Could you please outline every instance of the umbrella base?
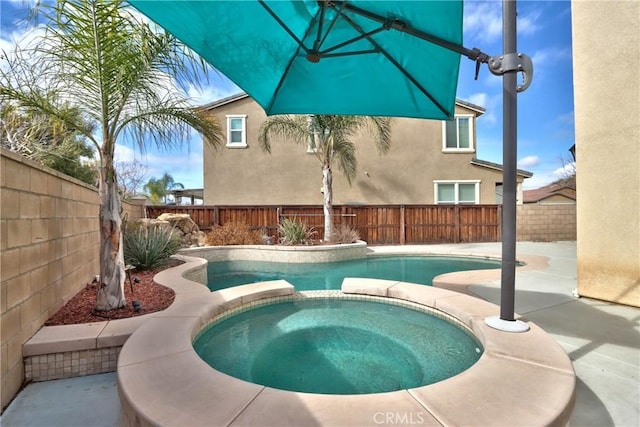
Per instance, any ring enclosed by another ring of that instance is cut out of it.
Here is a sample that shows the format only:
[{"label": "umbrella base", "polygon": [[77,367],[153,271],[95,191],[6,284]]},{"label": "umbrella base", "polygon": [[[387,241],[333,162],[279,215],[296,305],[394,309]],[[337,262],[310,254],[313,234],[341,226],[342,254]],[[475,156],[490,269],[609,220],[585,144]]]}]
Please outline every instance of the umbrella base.
[{"label": "umbrella base", "polygon": [[511,321],[501,319],[499,316],[491,316],[485,318],[485,323],[489,326],[495,329],[506,332],[519,333],[528,331],[530,328],[528,324],[524,322],[519,320],[515,320]]}]

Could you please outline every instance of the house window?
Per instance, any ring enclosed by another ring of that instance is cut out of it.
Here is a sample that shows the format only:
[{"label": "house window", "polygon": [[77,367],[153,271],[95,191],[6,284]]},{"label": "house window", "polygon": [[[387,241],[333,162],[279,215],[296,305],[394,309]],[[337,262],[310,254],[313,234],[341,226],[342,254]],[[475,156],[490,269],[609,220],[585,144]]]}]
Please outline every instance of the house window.
[{"label": "house window", "polygon": [[436,204],[479,204],[480,197],[479,196],[480,180],[474,181],[434,181],[434,198]]},{"label": "house window", "polygon": [[226,146],[232,148],[243,148],[247,147],[246,138],[246,115],[227,115],[227,142]]},{"label": "house window", "polygon": [[453,120],[443,121],[443,151],[470,152],[474,152],[473,141],[473,116],[456,116]]}]

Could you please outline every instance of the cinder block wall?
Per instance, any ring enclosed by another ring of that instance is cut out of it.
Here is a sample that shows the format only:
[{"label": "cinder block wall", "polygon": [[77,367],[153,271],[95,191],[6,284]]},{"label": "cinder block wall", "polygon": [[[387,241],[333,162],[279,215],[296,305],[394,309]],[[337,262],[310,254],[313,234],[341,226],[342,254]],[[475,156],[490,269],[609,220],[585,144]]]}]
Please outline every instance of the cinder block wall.
[{"label": "cinder block wall", "polygon": [[576,204],[524,204],[517,206],[517,232],[516,236],[518,241],[559,241],[576,240]]},{"label": "cinder block wall", "polygon": [[[4,149],[0,149],[0,335],[1,351],[0,355],[1,397],[2,409],[6,406],[22,384],[24,376],[22,346],[43,324],[53,313],[72,297],[99,272],[99,254],[98,193],[96,189],[77,180],[35,163]],[[143,206],[124,205],[131,218],[142,216]]]}]

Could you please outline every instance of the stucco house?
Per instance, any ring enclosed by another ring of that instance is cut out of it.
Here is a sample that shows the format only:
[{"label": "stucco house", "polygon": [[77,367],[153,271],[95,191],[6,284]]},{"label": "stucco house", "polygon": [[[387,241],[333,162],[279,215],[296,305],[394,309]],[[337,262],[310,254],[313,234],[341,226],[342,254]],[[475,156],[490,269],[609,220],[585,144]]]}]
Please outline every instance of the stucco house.
[{"label": "stucco house", "polygon": [[[391,134],[391,149],[386,155],[380,155],[366,133],[356,136],[358,171],[351,187],[339,170],[333,170],[333,204],[355,205],[360,204],[501,204],[502,166],[476,158],[476,120],[486,111],[481,107],[462,101],[456,101],[455,121],[448,121],[402,118],[393,118]],[[291,142],[273,141],[271,154],[264,152],[258,144],[259,129],[266,117],[264,110],[246,94],[239,94],[205,105],[204,109],[218,118],[226,139],[220,148],[214,149],[205,144],[204,153],[204,205],[318,205],[322,203],[321,187],[322,179],[321,166],[315,157],[307,152],[308,147]],[[522,180],[532,176],[530,172],[518,171],[518,202],[522,203]]]},{"label": "stucco house", "polygon": [[640,1],[573,1],[571,5],[576,157],[580,163],[577,175],[577,266],[579,295],[633,306],[640,307],[640,80],[637,75],[640,68]]}]

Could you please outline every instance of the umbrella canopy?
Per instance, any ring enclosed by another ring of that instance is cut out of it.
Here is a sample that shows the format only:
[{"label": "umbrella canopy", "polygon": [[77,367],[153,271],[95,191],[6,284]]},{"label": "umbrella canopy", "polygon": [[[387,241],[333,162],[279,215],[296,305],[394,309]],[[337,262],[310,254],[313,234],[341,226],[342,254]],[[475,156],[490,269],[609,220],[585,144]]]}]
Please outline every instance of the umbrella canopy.
[{"label": "umbrella canopy", "polygon": [[394,116],[441,119],[453,118],[460,57],[460,52],[478,56],[479,50],[468,51],[461,47],[463,4],[460,0],[432,1],[315,1],[188,1],[130,0],[131,4],[185,43],[246,92],[264,108],[267,114],[348,114]]},{"label": "umbrella canopy", "polygon": [[[486,318],[487,324],[503,331],[522,332],[529,329],[527,324],[514,318],[516,226],[517,93],[527,89],[533,76],[533,66],[530,57],[516,52],[516,15],[515,0],[503,0],[503,55],[490,57],[479,50],[461,47],[463,0],[392,1],[374,0],[274,0],[238,1],[128,0],[138,9],[184,42],[256,100],[268,114],[319,114],[389,116],[440,119],[453,119],[460,55],[476,60],[476,78],[482,62],[487,63],[491,73],[503,77],[503,223],[501,297],[501,316]],[[523,84],[518,86],[516,76],[520,72],[523,76]]]}]

